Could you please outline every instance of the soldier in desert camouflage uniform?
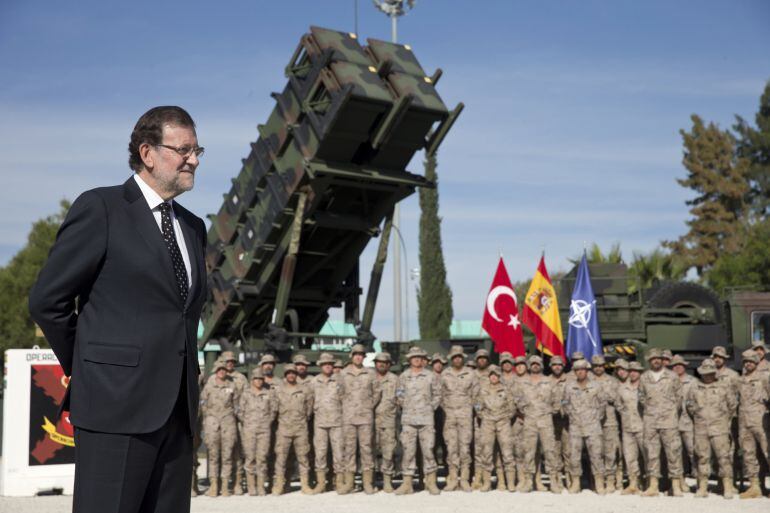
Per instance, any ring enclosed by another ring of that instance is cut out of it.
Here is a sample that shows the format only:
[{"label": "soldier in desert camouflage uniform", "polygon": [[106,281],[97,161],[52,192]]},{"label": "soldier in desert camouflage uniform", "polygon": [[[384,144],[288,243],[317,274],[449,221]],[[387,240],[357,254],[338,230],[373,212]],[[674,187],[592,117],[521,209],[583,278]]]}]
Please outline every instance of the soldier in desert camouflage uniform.
[{"label": "soldier in desert camouflage uniform", "polygon": [[[480,386],[488,381],[489,353],[486,349],[479,349],[475,354],[473,360],[465,364],[475,369],[476,376]],[[474,472],[472,484],[472,489],[478,490],[481,485],[481,444],[479,438],[479,433],[480,420],[478,417],[475,422],[475,427],[473,437],[473,443],[474,451],[473,455],[474,467]]]},{"label": "soldier in desert camouflage uniform", "polygon": [[311,364],[310,362],[304,354],[300,353],[293,356],[292,359],[292,363],[294,364],[297,371],[297,384],[302,385],[309,384],[314,377],[308,374],[308,369]]},{"label": "soldier in desert camouflage uniform", "polygon": [[344,493],[344,479],[342,433],[342,403],[344,399],[344,391],[341,378],[333,372],[334,357],[328,353],[322,353],[317,363],[322,372],[311,379],[306,386],[311,389],[313,398],[313,444],[315,455],[315,468],[317,484],[312,492],[321,493],[325,491],[328,468],[328,455],[330,447],[335,477],[335,486],[338,493]]},{"label": "soldier in desert camouflage uniform", "polygon": [[212,379],[207,381],[200,398],[203,420],[204,438],[208,451],[208,467],[211,484],[206,496],[217,497],[220,487],[220,478],[222,496],[229,496],[230,492],[227,483],[232,470],[233,449],[237,436],[237,429],[235,413],[235,406],[238,400],[238,395],[233,381],[227,372],[226,363],[220,359],[214,363]]},{"label": "soldier in desert camouflage uniform", "polygon": [[582,470],[581,457],[584,444],[588,452],[597,493],[601,495],[605,494],[604,479],[604,463],[602,447],[602,429],[601,422],[606,410],[606,401],[602,386],[594,380],[588,380],[590,366],[589,362],[583,359],[574,363],[572,368],[574,375],[574,379],[568,381],[565,387],[562,406],[569,418],[570,430],[570,493],[579,493]]},{"label": "soldier in desert camouflage uniform", "polygon": [[440,493],[436,481],[437,466],[433,453],[435,438],[434,413],[440,402],[440,390],[438,381],[433,377],[432,372],[424,368],[426,353],[418,347],[412,347],[406,355],[410,366],[399,376],[396,395],[401,411],[401,434],[400,438],[403,452],[402,464],[403,484],[394,492],[398,495],[413,493],[413,481],[417,471],[416,459],[418,442],[421,450],[426,489],[433,495]]},{"label": "soldier in desert camouflage uniform", "polygon": [[[687,461],[692,474],[695,475],[696,466],[694,448],[694,428],[692,420],[685,408],[682,408],[679,419],[678,428],[682,442],[684,453],[687,457]],[[678,376],[682,385],[682,395],[683,399],[686,397],[688,388],[693,384],[697,383],[697,379],[686,372],[688,362],[680,355],[673,355],[670,368]]]},{"label": "soldier in desert camouflage uniform", "polygon": [[[523,474],[526,463],[525,459],[526,449],[522,441],[523,433],[524,419],[521,412],[516,411],[512,425],[513,451],[516,471],[515,476],[518,483],[523,482]],[[527,362],[526,356],[517,356],[512,359],[514,372],[512,379],[506,383],[512,391],[515,386],[518,382],[527,378],[529,372]],[[498,491],[503,491],[505,488],[502,477],[502,461],[498,455],[496,461],[496,470],[498,477]],[[509,483],[507,489],[515,489],[515,483]]]},{"label": "soldier in desert camouflage uniform", "polygon": [[511,389],[500,382],[500,369],[496,366],[490,366],[488,372],[488,380],[480,385],[480,390],[475,408],[481,421],[478,438],[480,443],[481,463],[481,491],[491,491],[491,472],[493,467],[495,442],[498,444],[505,471],[510,477],[514,471],[515,462],[513,456],[511,425],[511,419],[516,412]]},{"label": "soldier in desert camouflage uniform", "polygon": [[683,476],[681,440],[678,429],[679,416],[682,403],[682,385],[675,373],[663,366],[662,351],[658,348],[650,348],[646,354],[650,369],[641,376],[639,390],[643,413],[645,452],[647,457],[649,484],[642,496],[657,496],[659,492],[659,479],[661,475],[660,455],[661,447],[665,451],[671,485],[672,496],[682,497]]},{"label": "soldier in desert camouflage uniform", "polygon": [[[436,433],[436,437],[434,449],[434,456],[439,467],[447,465],[446,457],[447,453],[447,447],[443,435],[443,431],[445,420],[445,413],[440,405],[435,411],[434,425]],[[435,378],[440,390],[441,384],[441,376],[445,369],[448,360],[440,353],[436,352],[432,356],[430,360],[430,364]]]},{"label": "soldier in desert camouflage uniform", "polygon": [[605,471],[605,487],[607,493],[614,493],[616,476],[620,454],[620,430],[615,405],[616,393],[618,386],[618,380],[605,372],[605,358],[598,354],[591,357],[592,369],[594,380],[603,387],[604,395],[607,400],[606,412],[602,424],[603,448]]},{"label": "soldier in desert camouflage uniform", "polygon": [[276,415],[275,401],[272,393],[264,384],[264,379],[260,368],[254,368],[251,373],[251,385],[241,394],[238,405],[237,416],[243,427],[243,436],[242,440],[245,457],[245,467],[248,495],[265,495],[265,486],[268,470],[267,462],[271,443],[271,427]]},{"label": "soldier in desert camouflage uniform", "polygon": [[380,399],[380,391],[373,371],[362,366],[367,349],[361,344],[355,344],[351,350],[351,362],[341,373],[345,396],[343,403],[343,442],[345,458],[345,494],[354,491],[354,481],[356,466],[356,449],[360,450],[360,455],[364,493],[371,494],[376,492],[373,483],[374,463],[372,445],[374,438],[373,428],[374,420],[374,409]]},{"label": "soldier in desert camouflage uniform", "polygon": [[711,470],[712,452],[718,461],[719,475],[722,480],[725,499],[732,499],[735,492],[732,484],[733,468],[730,435],[730,422],[735,413],[737,406],[736,396],[729,389],[718,382],[716,377],[717,371],[715,364],[711,359],[705,359],[698,369],[701,381],[687,388],[685,403],[688,411],[693,418],[695,447],[698,460],[698,487],[695,497],[708,497],[707,485]]},{"label": "soldier in desert camouflage uniform", "polygon": [[639,382],[643,368],[639,362],[634,361],[629,363],[624,360],[616,363],[616,369],[626,368],[628,372],[627,377],[624,372],[619,373],[621,378],[616,395],[616,408],[621,417],[622,435],[622,448],[628,474],[629,484],[622,492],[623,495],[636,494],[640,493],[639,480],[641,475],[639,459],[644,457],[643,421],[641,414],[641,407],[639,401]]},{"label": "soldier in desert camouflage uniform", "polygon": [[478,378],[475,373],[464,365],[465,355],[462,346],[452,346],[448,356],[451,366],[442,373],[441,390],[441,406],[445,413],[444,436],[447,446],[448,477],[445,491],[453,491],[460,487],[463,491],[470,492],[471,488],[469,482],[471,458],[471,443],[473,436],[473,406],[476,402],[479,391]]},{"label": "soldier in desert camouflage uniform", "polygon": [[739,497],[744,498],[757,498],[762,496],[759,477],[760,473],[759,459],[757,454],[758,450],[766,463],[770,465],[770,456],[768,452],[768,445],[767,434],[764,428],[766,424],[768,415],[768,404],[770,400],[770,382],[767,372],[762,372],[759,368],[760,359],[756,350],[746,350],[742,354],[744,372],[739,381],[740,391],[740,398],[738,419],[739,429],[739,442],[743,455],[744,474],[750,481],[750,487]]},{"label": "soldier in desert camouflage uniform", "polygon": [[397,441],[396,424],[398,409],[396,398],[396,391],[398,384],[398,377],[390,371],[392,363],[391,355],[386,352],[380,352],[375,357],[376,381],[381,397],[375,409],[375,442],[377,451],[381,457],[380,471],[383,475],[383,491],[390,494],[394,491],[392,483],[394,472],[394,460]]},{"label": "soldier in desert camouflage uniform", "polygon": [[[244,467],[244,454],[241,440],[243,435],[242,426],[238,422],[237,436],[235,444],[233,448],[234,453],[232,458],[235,472],[233,478],[234,495],[243,495]],[[241,373],[234,368],[237,362],[235,355],[232,351],[225,351],[219,356],[226,364],[228,376],[232,379],[237,394],[239,397],[249,385],[247,378]],[[230,486],[224,483],[222,483],[223,488]],[[213,379],[213,376],[208,379]]]},{"label": "soldier in desert camouflage uniform", "polygon": [[[515,383],[513,392],[516,408],[523,416],[522,436],[521,441],[525,451],[523,467],[520,472],[520,481],[516,491],[526,493],[532,491],[532,483],[537,460],[536,455],[539,441],[545,460],[546,469],[550,476],[553,493],[562,493],[562,488],[560,475],[561,469],[561,460],[558,454],[553,425],[553,414],[561,409],[560,396],[553,382],[542,374],[542,357],[535,355],[528,357],[529,375]],[[506,476],[507,481],[512,481],[513,476]]]},{"label": "soldier in desert camouflage uniform", "polygon": [[341,373],[341,372],[344,367],[342,360],[338,359],[336,361],[335,359],[333,370],[334,368],[334,373],[337,374]]},{"label": "soldier in desert camouflage uniform", "polygon": [[310,494],[314,491],[309,485],[309,450],[308,421],[313,409],[313,398],[309,387],[297,384],[297,373],[294,364],[287,364],[284,368],[284,382],[273,391],[278,419],[278,428],[276,433],[274,478],[272,491],[273,495],[281,495],[284,490],[286,475],[286,464],[290,450],[293,446],[296,457],[298,461],[302,494]]},{"label": "soldier in desert camouflage uniform", "polygon": [[752,349],[756,352],[759,361],[757,365],[757,370],[764,373],[770,373],[770,363],[766,358],[767,351],[767,347],[762,340],[753,340],[752,343]]},{"label": "soldier in desert camouflage uniform", "polygon": [[266,354],[261,357],[258,365],[262,372],[264,381],[264,386],[271,389],[276,387],[280,384],[279,381],[274,378],[274,371],[277,361],[274,355],[270,354]]},{"label": "soldier in desert camouflage uniform", "polygon": [[726,366],[726,362],[730,358],[726,350],[723,346],[715,346],[712,350],[711,359],[712,359],[717,370],[717,378],[719,382],[729,387],[731,392],[737,397],[739,392],[739,379],[740,375],[734,370]]},{"label": "soldier in desert camouflage uniform", "polygon": [[567,484],[569,487],[569,474],[566,470],[569,463],[569,425],[568,418],[561,405],[565,387],[567,382],[567,378],[564,372],[564,360],[560,355],[555,355],[550,359],[549,366],[552,373],[547,377],[553,382],[555,399],[559,405],[559,410],[553,415],[554,431],[554,435],[557,446],[558,455],[561,460],[561,464],[560,468],[565,469],[565,477],[567,478]]}]

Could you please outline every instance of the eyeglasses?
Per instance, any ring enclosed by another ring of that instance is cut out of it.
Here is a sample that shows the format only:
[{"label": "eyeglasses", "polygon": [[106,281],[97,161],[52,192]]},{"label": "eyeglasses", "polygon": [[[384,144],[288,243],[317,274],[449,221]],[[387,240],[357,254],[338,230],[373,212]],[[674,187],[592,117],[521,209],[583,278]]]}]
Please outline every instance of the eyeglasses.
[{"label": "eyeglasses", "polygon": [[155,146],[163,147],[174,151],[178,154],[185,159],[189,158],[195,152],[196,157],[200,157],[204,152],[205,148],[197,146],[196,147],[184,146],[178,147],[162,144],[158,144]]}]

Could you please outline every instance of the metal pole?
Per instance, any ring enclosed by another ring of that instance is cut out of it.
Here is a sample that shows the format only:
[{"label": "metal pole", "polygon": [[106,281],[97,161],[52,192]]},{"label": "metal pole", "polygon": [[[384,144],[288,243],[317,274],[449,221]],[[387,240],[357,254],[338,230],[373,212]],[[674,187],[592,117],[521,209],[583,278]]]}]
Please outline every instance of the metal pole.
[{"label": "metal pole", "polygon": [[[393,238],[393,266],[394,278],[393,282],[394,290],[394,340],[399,342],[403,340],[402,318],[402,286],[401,255],[402,248],[400,237]],[[392,31],[391,35],[393,43],[397,43],[397,23],[398,17],[395,12],[390,15],[391,21],[391,27]],[[394,209],[393,220],[393,226],[400,235],[400,206],[397,202]]]}]

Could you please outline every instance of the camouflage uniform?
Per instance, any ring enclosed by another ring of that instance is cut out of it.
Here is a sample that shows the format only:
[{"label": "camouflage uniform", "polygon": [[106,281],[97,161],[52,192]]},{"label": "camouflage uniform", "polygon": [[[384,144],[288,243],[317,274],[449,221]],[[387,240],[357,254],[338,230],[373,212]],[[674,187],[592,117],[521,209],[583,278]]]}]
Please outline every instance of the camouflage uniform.
[{"label": "camouflage uniform", "polygon": [[[606,410],[606,401],[602,387],[593,380],[586,379],[582,385],[575,379],[568,381],[565,387],[562,403],[563,408],[569,418],[570,432],[570,455],[569,470],[572,477],[572,484],[579,486],[579,477],[582,473],[581,457],[584,443],[589,455],[592,471],[598,483],[602,481],[605,473],[602,446],[602,429],[601,422]],[[589,367],[588,361],[574,363],[573,369]]]},{"label": "camouflage uniform", "polygon": [[[476,406],[477,413],[481,420],[479,431],[481,469],[488,474],[492,472],[494,461],[493,456],[496,441],[499,446],[501,456],[506,473],[510,474],[514,469],[515,462],[513,454],[513,440],[511,428],[511,420],[516,412],[511,389],[501,382],[493,384],[488,381],[481,385]],[[499,371],[493,366],[489,372],[496,372],[499,376]],[[484,480],[488,482],[489,476]]]},{"label": "camouflage uniform", "polygon": [[339,376],[333,373],[329,376],[321,374],[314,377],[308,386],[312,390],[314,419],[313,420],[313,444],[315,452],[315,472],[327,472],[328,468],[327,462],[329,446],[331,446],[334,473],[341,474],[344,470],[342,435],[342,428],[344,389]]},{"label": "camouflage uniform", "polygon": [[[234,480],[234,487],[236,494],[240,495],[242,492],[242,484],[244,468],[245,455],[242,443],[244,432],[241,424],[238,421],[237,430],[237,436],[235,444],[233,448],[233,461],[235,469]],[[228,375],[233,381],[238,396],[240,396],[249,385],[247,378],[237,370],[228,371]],[[235,355],[232,351],[224,351],[220,357],[224,362],[232,361],[237,362]],[[209,380],[213,379],[212,375]]]},{"label": "camouflage uniform", "polygon": [[[563,468],[569,465],[569,423],[568,418],[561,405],[567,381],[567,375],[563,373],[558,377],[552,374],[548,376],[554,387],[554,399],[559,406],[559,410],[553,415],[554,431],[554,435],[557,446],[558,456],[562,459],[561,466]],[[554,365],[555,361],[563,365],[563,360],[558,355],[551,358],[550,365]]]},{"label": "camouflage uniform", "polygon": [[[607,400],[606,411],[602,423],[603,452],[605,471],[605,476],[609,483],[614,483],[615,478],[618,466],[618,459],[620,448],[620,428],[617,417],[616,409],[614,405],[619,382],[615,377],[605,373],[600,376],[593,374],[593,380],[597,382],[603,389],[605,399]],[[594,355],[591,360],[592,365],[597,366],[597,365],[604,366],[606,361],[602,355]]]},{"label": "camouflage uniform", "polygon": [[673,479],[681,479],[683,475],[681,447],[681,440],[678,429],[679,417],[682,401],[682,385],[678,377],[670,369],[662,368],[658,377],[651,371],[644,372],[640,378],[639,395],[644,412],[643,417],[645,449],[648,465],[647,472],[650,477],[657,479],[661,477],[660,454],[662,445],[665,452],[668,465],[669,477]]},{"label": "camouflage uniform", "polygon": [[628,379],[624,382],[619,384],[616,397],[616,407],[621,417],[623,454],[629,478],[640,477],[640,468],[639,459],[640,455],[644,458],[643,424],[639,399],[639,382],[635,385]]},{"label": "camouflage uniform", "polygon": [[[445,413],[444,436],[447,446],[447,462],[449,467],[456,470],[469,468],[471,463],[471,444],[473,437],[473,409],[479,390],[479,384],[477,374],[465,366],[458,371],[451,366],[442,372],[441,391],[441,405]],[[454,355],[454,349],[449,355],[450,360]]]},{"label": "camouflage uniform", "polygon": [[343,431],[344,461],[345,471],[349,473],[355,473],[356,467],[356,449],[360,450],[361,467],[363,471],[372,471],[374,467],[372,448],[374,413],[374,409],[380,398],[380,392],[375,379],[373,370],[363,367],[359,368],[354,365],[350,365],[343,369],[341,373],[345,397],[343,403]]},{"label": "camouflage uniform", "polygon": [[[526,464],[525,460],[526,448],[523,442],[524,423],[524,419],[521,412],[517,411],[513,420],[512,426],[513,454],[517,469],[523,469]],[[500,380],[507,384],[512,393],[517,383],[527,378],[527,374],[520,375],[514,372],[507,381]],[[526,356],[518,356],[510,359],[515,366],[522,363],[526,364]],[[501,462],[498,454],[497,468],[499,471]],[[519,478],[521,482],[521,476]]]},{"label": "camouflage uniform", "polygon": [[[392,476],[394,472],[394,458],[397,441],[396,436],[396,424],[397,412],[396,391],[398,384],[398,378],[393,372],[388,372],[384,375],[376,374],[377,386],[380,392],[380,399],[374,411],[375,437],[376,448],[381,457],[380,471],[386,476]],[[383,357],[390,361],[390,354],[380,353],[377,357]]]},{"label": "camouflage uniform", "polygon": [[[216,480],[221,477],[223,493],[227,494],[227,483],[232,471],[232,458],[237,436],[237,425],[235,413],[235,406],[238,400],[238,395],[233,381],[228,375],[223,382],[219,382],[214,374],[214,380],[209,379],[204,388],[200,398],[203,417],[204,440],[208,450],[208,465],[210,478]],[[218,488],[218,483],[212,487],[215,493]],[[219,363],[220,368],[224,368],[224,363]]]},{"label": "camouflage uniform", "polygon": [[[728,387],[735,397],[737,397],[739,393],[739,379],[740,375],[734,370],[723,364],[723,367],[718,369],[716,374],[719,382]],[[712,351],[712,357],[717,356],[722,358],[728,360],[729,356],[725,348],[721,346],[715,346]]]},{"label": "camouflage uniform", "polygon": [[[739,380],[740,399],[738,417],[740,447],[743,453],[744,476],[750,479],[756,479],[759,475],[759,462],[757,454],[757,447],[768,464],[770,464],[770,456],[768,452],[768,441],[764,426],[766,425],[768,414],[767,406],[770,401],[770,383],[767,372],[762,372],[758,365],[752,373],[744,373]],[[760,363],[758,356],[753,350],[748,350],[743,353],[744,362],[748,360]]]},{"label": "camouflage uniform", "polygon": [[[268,459],[271,443],[271,427],[277,413],[273,393],[265,387],[258,389],[250,385],[240,396],[237,417],[243,427],[243,435],[242,439],[245,456],[245,470],[249,475],[258,476],[260,490],[264,490],[263,486],[268,472]],[[261,372],[256,369],[252,376],[257,375],[261,376]]]},{"label": "camouflage uniform", "polygon": [[423,459],[423,470],[426,475],[436,472],[437,467],[433,452],[433,447],[435,442],[434,413],[439,404],[440,398],[440,390],[432,372],[423,368],[419,373],[415,373],[409,368],[398,377],[397,399],[402,412],[401,417],[401,432],[400,439],[403,453],[402,464],[402,475],[415,476],[417,471],[416,455],[418,439]]},{"label": "camouflage uniform", "polygon": [[[692,419],[686,410],[683,403],[678,423],[678,429],[682,441],[682,445],[692,472],[695,473],[696,465],[694,447],[694,428]],[[684,400],[690,387],[697,384],[698,380],[690,374],[685,374],[680,377],[680,381],[682,385],[682,399]],[[672,366],[681,365],[687,366],[687,362],[679,354],[672,357]]]},{"label": "camouflage uniform", "polygon": [[[274,493],[281,491],[286,475],[286,465],[290,449],[293,447],[298,462],[301,479],[306,486],[309,474],[309,449],[308,420],[313,410],[313,397],[309,387],[297,384],[291,385],[285,381],[273,391],[276,405],[278,420],[275,448]],[[284,374],[294,369],[293,364],[287,364],[284,368]]]}]

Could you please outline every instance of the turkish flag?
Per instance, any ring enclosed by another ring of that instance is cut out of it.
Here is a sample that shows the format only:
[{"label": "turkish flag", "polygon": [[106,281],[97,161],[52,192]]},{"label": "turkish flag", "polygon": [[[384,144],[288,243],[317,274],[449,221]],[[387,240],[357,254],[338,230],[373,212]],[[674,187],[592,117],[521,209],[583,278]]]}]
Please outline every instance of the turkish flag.
[{"label": "turkish flag", "polygon": [[487,299],[482,322],[482,326],[494,342],[494,349],[498,354],[507,351],[514,356],[525,356],[525,349],[516,295],[501,256]]}]

